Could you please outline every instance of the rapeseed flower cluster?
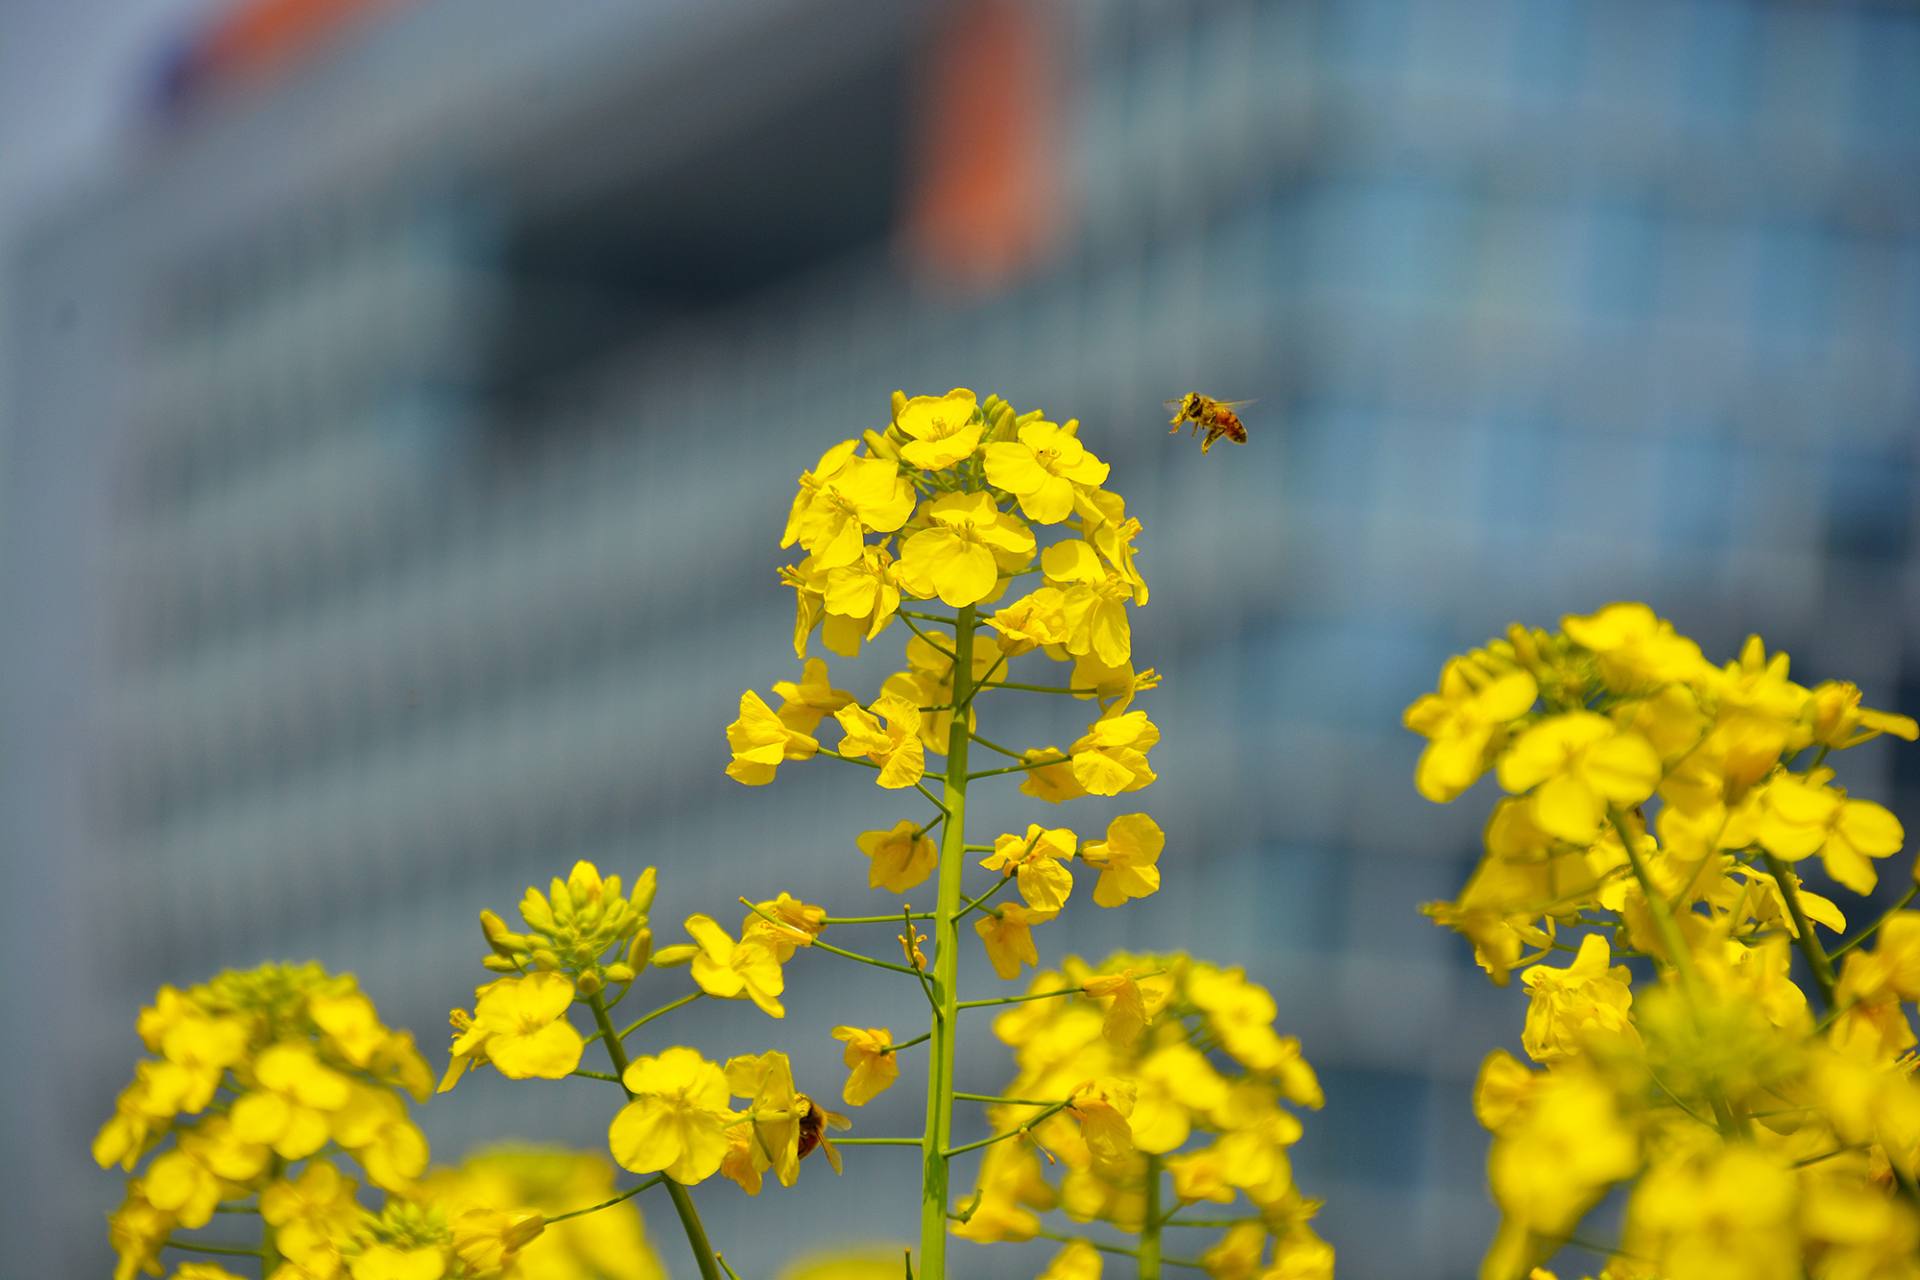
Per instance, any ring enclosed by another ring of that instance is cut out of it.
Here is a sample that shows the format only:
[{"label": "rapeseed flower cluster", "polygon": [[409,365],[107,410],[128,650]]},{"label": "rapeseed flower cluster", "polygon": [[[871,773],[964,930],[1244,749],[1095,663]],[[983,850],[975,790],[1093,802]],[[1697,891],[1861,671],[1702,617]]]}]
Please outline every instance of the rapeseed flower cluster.
[{"label": "rapeseed flower cluster", "polygon": [[[997,1129],[1024,1131],[1024,1141],[991,1148],[980,1167],[975,1193],[961,1208],[957,1234],[979,1241],[1027,1240],[1048,1233],[1042,1215],[1057,1210],[1076,1222],[1100,1222],[1123,1232],[1157,1238],[1190,1228],[1217,1233],[1195,1261],[1206,1274],[1240,1280],[1258,1276],[1311,1280],[1332,1276],[1333,1251],[1309,1226],[1320,1204],[1301,1195],[1286,1152],[1303,1134],[1295,1108],[1319,1109],[1325,1099],[1296,1039],[1278,1034],[1273,996],[1237,969],[1223,969],[1180,954],[1116,955],[1094,968],[1073,957],[1031,979],[1026,1001],[997,1016],[993,1033],[1013,1050],[1019,1071],[988,1111]],[[1069,1242],[1048,1267],[1048,1276],[1100,1276],[1101,1256],[1088,1241]],[[1060,1104],[1017,1100],[1059,1098]]]},{"label": "rapeseed flower cluster", "polygon": [[[1044,1270],[1053,1279],[1098,1277],[1104,1256],[1129,1255],[1147,1280],[1178,1264],[1231,1280],[1321,1280],[1334,1258],[1307,1225],[1317,1205],[1294,1189],[1286,1152],[1321,1091],[1296,1042],[1277,1033],[1273,997],[1242,974],[1170,953],[1040,969],[1043,943],[1069,908],[1119,909],[1159,891],[1168,834],[1145,812],[1121,812],[1094,824],[1055,817],[1051,807],[1087,797],[1128,797],[1152,784],[1159,731],[1139,702],[1160,677],[1135,663],[1130,610],[1149,600],[1135,545],[1141,529],[1078,428],[958,389],[943,396],[894,396],[889,424],[833,446],[800,479],[780,543],[800,553],[779,575],[796,593],[795,674],[740,697],[726,773],[748,787],[824,760],[866,771],[886,798],[921,810],[848,838],[847,868],[889,899],[878,913],[839,915],[785,893],[737,899],[744,913],[695,913],[657,940],[653,869],[627,884],[586,861],[521,897],[518,924],[480,912],[488,981],[454,1012],[444,1093],[480,1067],[514,1080],[584,1078],[618,1085],[605,1132],[611,1162],[641,1178],[615,1190],[609,1166],[595,1158],[500,1152],[433,1174],[399,1091],[427,1096],[433,1081],[405,1034],[386,1030],[351,982],[309,969],[226,976],[188,994],[165,990],[140,1027],[153,1052],[95,1146],[101,1163],[149,1164],[111,1224],[125,1279],[157,1265],[163,1246],[254,1256],[271,1280],[649,1280],[660,1272],[631,1199],[663,1187],[702,1280],[736,1275],[707,1236],[692,1190],[720,1178],[751,1195],[797,1182],[809,1157],[838,1173],[850,1149],[920,1171],[919,1249],[905,1260],[908,1280],[944,1280],[949,1235],[981,1243],[1046,1235],[1036,1214],[1057,1208],[1101,1235],[1055,1233],[1066,1247]],[[663,1019],[699,1001],[736,1002],[783,1022],[789,965],[853,962],[887,971],[928,1002],[925,1031],[849,1023],[808,1030],[837,1042],[847,1070],[832,1105],[778,1047],[715,1060],[666,1031]],[[1017,1051],[1018,1073],[1007,1094],[968,1093],[954,1075],[962,1022],[1003,1010],[994,1030]],[[846,1115],[897,1085],[911,1052],[925,1054],[926,1125],[918,1135],[849,1135]],[[1010,695],[1052,695],[1069,715],[1047,743],[1004,746],[983,734],[981,704]],[[1036,812],[1007,831],[967,832],[968,791],[991,779],[1019,788]],[[853,656],[896,629],[901,664],[864,695],[839,688],[825,656]],[[254,1212],[263,1224],[257,1247],[183,1240],[219,1211]],[[1034,974],[1024,992],[962,999],[962,949],[1005,982]],[[1223,1232],[1197,1260],[1165,1247],[1168,1232],[1189,1227]],[[954,1165],[979,1161],[976,1193],[955,1200]],[[670,984],[637,1018],[620,1007],[637,989]],[[880,955],[855,945],[854,928],[880,929]],[[1201,1215],[1195,1207],[1243,1206],[1231,1219]],[[225,1275],[195,1261],[176,1275]]]},{"label": "rapeseed flower cluster", "polygon": [[[1521,628],[1445,664],[1437,690],[1408,707],[1406,725],[1428,739],[1415,774],[1422,795],[1451,801],[1491,772],[1502,791],[1485,829],[1483,859],[1457,899],[1427,907],[1434,920],[1463,934],[1496,984],[1518,973],[1529,1000],[1520,1042],[1532,1066],[1498,1049],[1485,1060],[1475,1092],[1476,1114],[1494,1136],[1487,1167],[1503,1223],[1482,1268],[1489,1280],[1530,1276],[1572,1239],[1602,1252],[1611,1279],[1920,1277],[1920,1097],[1908,1005],[1920,997],[1920,919],[1911,885],[1886,914],[1849,934],[1842,906],[1802,882],[1810,867],[1849,894],[1870,894],[1905,833],[1892,812],[1839,786],[1831,755],[1884,735],[1915,741],[1914,720],[1864,707],[1858,687],[1833,680],[1809,687],[1790,680],[1788,659],[1752,637],[1734,660],[1718,666],[1645,604],[1622,603],[1563,620],[1557,633]],[[1628,1189],[1618,1245],[1596,1247],[1585,1219],[1616,1186]]]}]

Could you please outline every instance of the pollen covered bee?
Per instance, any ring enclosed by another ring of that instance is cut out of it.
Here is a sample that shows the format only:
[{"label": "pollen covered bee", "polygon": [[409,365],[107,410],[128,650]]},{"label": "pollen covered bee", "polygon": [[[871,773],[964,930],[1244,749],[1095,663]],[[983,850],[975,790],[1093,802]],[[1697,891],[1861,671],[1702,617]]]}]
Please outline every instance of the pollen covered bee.
[{"label": "pollen covered bee", "polygon": [[845,1129],[852,1127],[848,1118],[825,1109],[804,1095],[799,1095],[797,1100],[799,1112],[797,1155],[802,1160],[817,1147],[821,1149],[836,1173],[841,1171],[840,1154],[827,1137],[826,1128]]},{"label": "pollen covered bee", "polygon": [[1197,435],[1203,427],[1206,433],[1202,443],[1202,453],[1206,453],[1217,439],[1223,436],[1238,444],[1245,444],[1248,438],[1246,428],[1235,411],[1248,405],[1254,401],[1221,401],[1197,392],[1191,392],[1180,398],[1164,401],[1165,407],[1174,411],[1169,434],[1175,434],[1185,424]]}]

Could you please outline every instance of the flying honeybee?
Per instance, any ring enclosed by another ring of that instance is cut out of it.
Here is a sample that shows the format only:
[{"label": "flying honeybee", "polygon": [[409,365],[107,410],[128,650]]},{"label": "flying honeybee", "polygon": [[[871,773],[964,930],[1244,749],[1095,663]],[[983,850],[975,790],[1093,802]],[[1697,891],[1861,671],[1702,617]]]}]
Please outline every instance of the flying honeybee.
[{"label": "flying honeybee", "polygon": [[1206,433],[1202,443],[1202,453],[1207,452],[1215,441],[1223,436],[1238,444],[1247,443],[1247,430],[1235,411],[1255,402],[1249,401],[1221,401],[1196,392],[1191,392],[1180,398],[1164,401],[1165,407],[1174,411],[1171,434],[1175,434],[1185,424],[1197,435],[1203,427]]}]

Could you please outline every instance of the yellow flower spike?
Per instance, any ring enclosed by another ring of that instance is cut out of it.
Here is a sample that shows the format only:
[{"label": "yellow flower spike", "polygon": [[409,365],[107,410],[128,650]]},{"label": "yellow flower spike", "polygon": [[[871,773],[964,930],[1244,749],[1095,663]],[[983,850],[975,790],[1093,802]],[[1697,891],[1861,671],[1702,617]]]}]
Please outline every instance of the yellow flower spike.
[{"label": "yellow flower spike", "polygon": [[891,893],[906,893],[925,881],[937,865],[938,847],[919,825],[909,820],[902,820],[889,829],[863,832],[855,841],[859,850],[869,858],[868,883],[871,889],[884,889]]},{"label": "yellow flower spike", "polygon": [[339,1110],[349,1102],[351,1087],[347,1078],[320,1063],[308,1045],[284,1041],[261,1052],[255,1062],[256,1087],[234,1103],[232,1115],[235,1132],[244,1141],[270,1145],[278,1155],[289,1160],[303,1159],[324,1145],[328,1137],[328,1114]]},{"label": "yellow flower spike", "polygon": [[835,1027],[831,1033],[834,1039],[844,1042],[844,1062],[851,1072],[843,1088],[843,1101],[850,1106],[862,1106],[892,1086],[898,1076],[898,1064],[890,1031],[885,1028],[862,1029],[845,1025]]},{"label": "yellow flower spike", "polygon": [[734,757],[725,770],[728,776],[745,785],[756,786],[771,782],[780,763],[811,758],[818,750],[819,744],[810,735],[793,730],[774,712],[756,692],[748,691],[740,695],[740,717],[727,727],[727,738]]},{"label": "yellow flower spike", "polygon": [[544,1215],[531,1211],[512,1212],[478,1207],[459,1213],[450,1223],[454,1253],[472,1274],[481,1276],[501,1273],[514,1264],[520,1251],[541,1235],[545,1227]]},{"label": "yellow flower spike", "polygon": [[736,941],[710,917],[697,915],[689,917],[684,925],[699,949],[691,958],[691,976],[706,994],[725,999],[750,999],[770,1017],[784,1018],[784,1008],[777,998],[784,989],[784,977],[773,949],[760,941]]},{"label": "yellow flower spike", "polygon": [[827,661],[817,658],[808,658],[803,664],[802,678],[797,682],[789,681],[776,682],[772,687],[774,693],[783,700],[775,715],[792,731],[807,735],[813,735],[822,719],[855,701],[854,694],[831,687]]},{"label": "yellow flower spike", "polygon": [[1142,711],[1130,711],[1120,715],[1104,718],[1089,726],[1088,732],[1070,746],[1072,772],[1076,781],[1089,795],[1110,796],[1141,789],[1156,780],[1145,754],[1159,741],[1159,732]]},{"label": "yellow flower spike", "polygon": [[1157,861],[1164,847],[1164,834],[1151,817],[1143,813],[1122,815],[1110,822],[1104,839],[1088,842],[1081,851],[1082,862],[1101,871],[1092,896],[1096,904],[1108,908],[1119,907],[1129,900],[1149,896],[1161,886]]},{"label": "yellow flower spike", "polygon": [[863,757],[880,766],[877,781],[882,788],[899,789],[913,786],[924,774],[924,747],[919,735],[921,713],[914,703],[894,695],[884,695],[874,702],[872,712],[853,704],[842,708],[834,716],[846,732],[837,749],[841,756],[849,758]]},{"label": "yellow flower spike", "polygon": [[1000,588],[1003,575],[1025,568],[1036,546],[1033,532],[1015,516],[999,511],[989,493],[949,493],[929,501],[923,509],[928,525],[905,540],[897,567],[900,581],[912,594],[923,598],[935,596],[956,609],[990,599]]},{"label": "yellow flower spike", "polygon": [[1016,904],[1005,904],[996,908],[986,909],[983,917],[975,922],[974,928],[982,939],[994,970],[1003,980],[1018,977],[1023,965],[1038,966],[1038,956],[1030,930],[1033,925],[1053,919],[1056,913],[1035,910]]},{"label": "yellow flower spike", "polygon": [[609,1129],[609,1144],[614,1160],[627,1170],[643,1174],[661,1172],[685,1186],[701,1182],[718,1170],[729,1145],[727,1129],[742,1117],[730,1108],[727,1077],[722,1068],[688,1047],[673,1047],[658,1055],[636,1058],[623,1073],[623,1083],[633,1098],[616,1116]]},{"label": "yellow flower spike", "polygon": [[348,1273],[352,1280],[439,1280],[447,1274],[448,1264],[444,1250],[435,1246],[405,1249],[390,1244],[380,1243],[369,1246],[349,1263]]},{"label": "yellow flower spike", "polygon": [[895,413],[895,424],[907,440],[900,451],[904,461],[931,472],[947,468],[972,456],[979,446],[985,425],[975,394],[966,388],[956,388],[943,396],[916,396],[906,401]]},{"label": "yellow flower spike", "polygon": [[[519,978],[505,978],[476,990],[477,1004],[469,1029],[453,1043],[453,1058],[475,1060],[478,1052],[508,1079],[562,1079],[578,1066],[586,1040],[564,1018],[576,995],[573,981],[562,974],[542,972]],[[441,1092],[451,1087],[459,1074],[450,1067],[449,1078],[442,1082]]]},{"label": "yellow flower spike", "polygon": [[1429,739],[1415,770],[1416,787],[1424,798],[1441,803],[1451,801],[1478,781],[1503,740],[1506,726],[1530,710],[1539,694],[1533,675],[1516,669],[1487,680],[1473,665],[1456,657],[1443,666],[1437,693],[1424,695],[1407,708],[1402,720],[1406,728]]},{"label": "yellow flower spike", "polygon": [[1579,844],[1589,844],[1599,836],[1609,804],[1631,808],[1650,797],[1661,776],[1660,760],[1654,748],[1640,735],[1620,730],[1610,719],[1592,712],[1580,711],[1549,717],[1519,735],[1498,762],[1498,778],[1503,788],[1515,794],[1532,790],[1534,818],[1548,833]]},{"label": "yellow flower spike", "polygon": [[1522,1037],[1523,1048],[1537,1062],[1548,1065],[1583,1054],[1597,1042],[1637,1045],[1639,1038],[1630,1018],[1631,994],[1626,966],[1610,967],[1610,951],[1605,937],[1592,933],[1584,939],[1574,960],[1565,969],[1539,964],[1522,972],[1522,983],[1532,996]]},{"label": "yellow flower spike", "polygon": [[1041,524],[1061,523],[1074,512],[1076,489],[1103,484],[1109,473],[1109,465],[1097,458],[1073,435],[1051,422],[1037,421],[1019,427],[1016,441],[988,444],[985,450],[985,470],[989,483],[1014,495],[1024,516]]},{"label": "yellow flower spike", "polygon": [[1073,882],[1071,872],[1064,864],[1074,856],[1078,841],[1076,833],[1066,828],[1043,829],[1039,824],[1030,824],[1025,835],[1002,834],[996,841],[994,852],[979,863],[982,868],[1016,876],[1019,892],[1028,906],[1038,911],[1057,915],[1070,895]]}]

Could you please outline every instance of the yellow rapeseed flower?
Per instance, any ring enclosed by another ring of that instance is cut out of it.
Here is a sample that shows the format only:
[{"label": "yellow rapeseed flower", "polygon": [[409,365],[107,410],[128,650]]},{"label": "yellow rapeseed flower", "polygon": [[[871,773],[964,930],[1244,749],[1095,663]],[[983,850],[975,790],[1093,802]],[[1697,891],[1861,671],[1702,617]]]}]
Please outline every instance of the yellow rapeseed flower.
[{"label": "yellow rapeseed flower", "polygon": [[775,951],[763,941],[745,940],[737,942],[709,916],[695,915],[688,918],[684,925],[698,946],[689,971],[694,981],[709,995],[725,999],[749,999],[772,1018],[784,1018],[784,1008],[778,998],[784,989],[784,977]]},{"label": "yellow rapeseed flower", "polygon": [[898,1076],[898,1064],[890,1031],[885,1028],[863,1029],[845,1025],[833,1028],[832,1037],[845,1043],[844,1062],[851,1072],[843,1088],[843,1099],[849,1106],[861,1106],[893,1085]]},{"label": "yellow rapeseed flower", "polygon": [[905,540],[897,568],[901,582],[918,597],[936,596],[955,609],[975,604],[995,595],[1003,574],[1016,572],[1027,566],[1036,545],[1032,531],[1015,516],[999,511],[989,493],[953,493],[932,499],[921,509],[927,525]]},{"label": "yellow rapeseed flower", "polygon": [[1408,707],[1402,719],[1407,728],[1429,739],[1416,768],[1415,783],[1422,796],[1437,803],[1450,801],[1473,785],[1483,773],[1503,740],[1506,726],[1527,712],[1539,694],[1533,675],[1519,668],[1493,675],[1458,657],[1443,665],[1437,693],[1424,695]]},{"label": "yellow rapeseed flower", "polygon": [[899,789],[913,786],[924,774],[924,745],[919,735],[921,713],[915,703],[892,694],[884,694],[874,702],[871,711],[856,705],[843,706],[834,715],[846,733],[837,749],[840,755],[847,758],[864,757],[881,767],[876,780],[882,788]]},{"label": "yellow rapeseed flower", "polygon": [[351,1085],[345,1076],[321,1064],[310,1047],[303,1043],[283,1042],[262,1050],[255,1062],[256,1087],[235,1101],[232,1112],[235,1133],[241,1140],[268,1145],[285,1160],[300,1160],[318,1150],[328,1139],[328,1114],[339,1110],[349,1102]]},{"label": "yellow rapeseed flower", "polygon": [[561,1079],[578,1067],[586,1041],[565,1017],[576,995],[574,980],[557,972],[535,972],[524,977],[504,978],[476,990],[476,1013],[452,1046],[452,1060],[439,1088],[443,1092],[453,1087],[470,1063],[488,1062],[509,1079]]},{"label": "yellow rapeseed flower", "polygon": [[809,734],[792,729],[754,690],[741,694],[738,718],[727,727],[727,738],[734,757],[725,770],[728,776],[745,785],[763,785],[773,780],[778,766],[782,762],[808,759],[818,752],[818,743]]},{"label": "yellow rapeseed flower", "polygon": [[956,388],[942,396],[917,396],[907,400],[896,415],[895,424],[908,439],[900,451],[903,458],[914,466],[931,471],[947,468],[972,456],[979,446],[985,425],[975,394],[966,388]]},{"label": "yellow rapeseed flower", "polygon": [[1109,823],[1104,839],[1087,842],[1081,852],[1082,861],[1101,872],[1093,894],[1094,903],[1103,907],[1119,907],[1129,900],[1152,895],[1160,886],[1160,872],[1156,864],[1164,846],[1164,833],[1148,814],[1136,813],[1118,816]]},{"label": "yellow rapeseed flower", "polygon": [[741,1118],[730,1109],[727,1077],[721,1067],[687,1047],[672,1047],[658,1055],[636,1058],[623,1073],[623,1081],[632,1098],[614,1118],[609,1130],[609,1145],[615,1161],[631,1171],[644,1174],[664,1171],[674,1181],[688,1185],[701,1182],[717,1171],[728,1147],[727,1129]]},{"label": "yellow rapeseed flower", "polygon": [[926,880],[937,864],[938,849],[935,843],[919,825],[904,818],[890,829],[863,832],[856,840],[857,847],[870,859],[868,874],[869,887],[898,894],[908,892]]},{"label": "yellow rapeseed flower", "polygon": [[1053,422],[1036,421],[1020,426],[1017,441],[988,444],[985,451],[985,472],[989,483],[1014,495],[1024,516],[1045,525],[1065,521],[1074,511],[1076,491],[1104,483],[1110,467],[1087,450],[1077,437]]},{"label": "yellow rapeseed flower", "polygon": [[1149,764],[1146,753],[1159,741],[1159,732],[1143,711],[1130,711],[1116,716],[1105,717],[1089,726],[1088,732],[1070,746],[1072,774],[1079,785],[1091,795],[1110,796],[1141,789],[1152,783],[1156,777]]},{"label": "yellow rapeseed flower", "polygon": [[1569,712],[1543,720],[1519,736],[1499,760],[1498,781],[1508,792],[1519,793],[1533,789],[1534,818],[1547,833],[1581,844],[1591,843],[1599,835],[1609,804],[1630,807],[1648,799],[1661,777],[1661,763],[1653,747],[1641,735],[1619,729],[1609,718],[1592,712]]},{"label": "yellow rapeseed flower", "polygon": [[1008,903],[994,908],[985,908],[981,919],[975,921],[974,928],[982,939],[992,966],[1003,980],[1017,977],[1023,965],[1038,965],[1038,958],[1031,932],[1032,925],[1053,919],[1056,913],[1036,910],[1017,904]]},{"label": "yellow rapeseed flower", "polygon": [[771,690],[783,700],[776,713],[780,721],[792,731],[805,735],[813,735],[822,719],[855,701],[854,695],[831,686],[827,661],[817,658],[804,660],[801,680],[776,682]]},{"label": "yellow rapeseed flower", "polygon": [[982,868],[1017,877],[1019,892],[1028,906],[1047,913],[1056,913],[1063,908],[1072,890],[1072,874],[1065,864],[1074,856],[1078,841],[1076,833],[1066,828],[1045,829],[1038,824],[1030,824],[1025,835],[1004,834],[997,838],[993,853],[979,863]]}]

